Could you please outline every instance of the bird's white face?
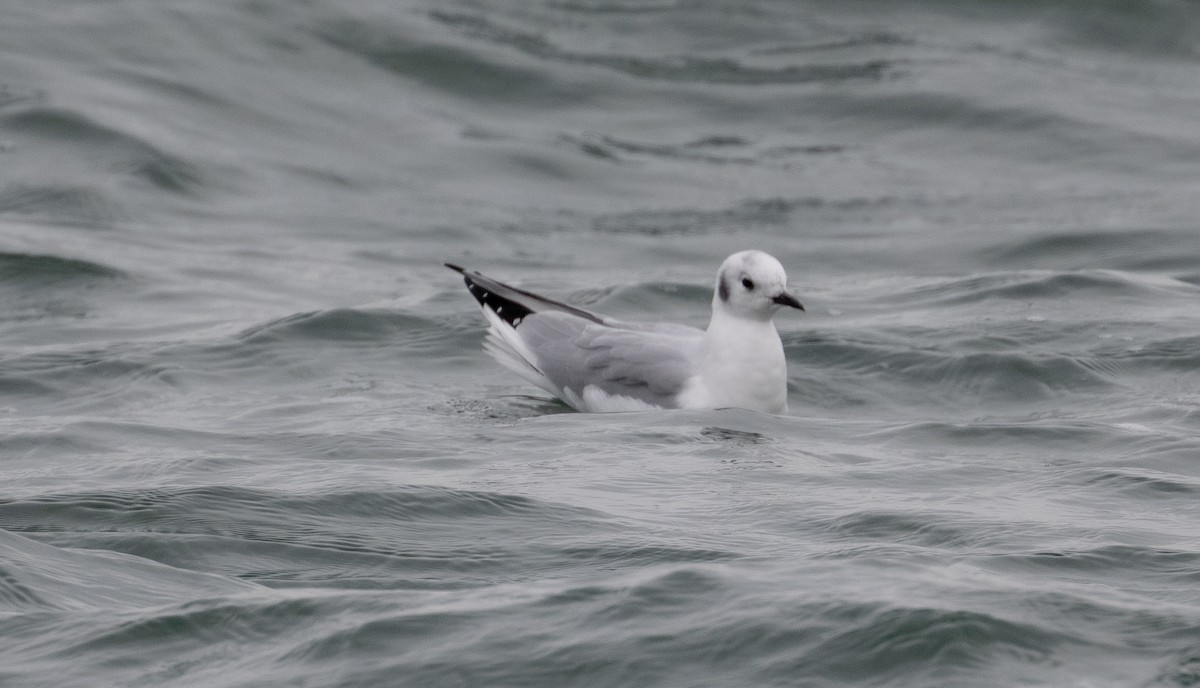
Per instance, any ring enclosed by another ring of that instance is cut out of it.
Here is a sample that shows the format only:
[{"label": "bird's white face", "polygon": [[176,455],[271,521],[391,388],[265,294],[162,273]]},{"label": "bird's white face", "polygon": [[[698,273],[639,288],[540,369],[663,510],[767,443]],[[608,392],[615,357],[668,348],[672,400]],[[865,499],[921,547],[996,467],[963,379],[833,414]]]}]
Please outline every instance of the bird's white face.
[{"label": "bird's white face", "polygon": [[719,308],[734,316],[759,320],[768,320],[782,306],[789,306],[804,310],[799,302],[787,289],[787,277],[783,267],[772,255],[759,251],[749,250],[733,254],[725,260],[718,272],[713,308]]}]

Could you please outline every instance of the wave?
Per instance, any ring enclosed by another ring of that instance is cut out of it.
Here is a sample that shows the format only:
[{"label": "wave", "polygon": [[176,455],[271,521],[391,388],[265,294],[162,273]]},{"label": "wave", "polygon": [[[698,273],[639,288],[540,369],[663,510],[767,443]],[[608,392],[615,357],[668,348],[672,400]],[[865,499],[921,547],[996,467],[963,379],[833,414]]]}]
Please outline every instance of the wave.
[{"label": "wave", "polygon": [[950,278],[925,286],[918,286],[896,296],[912,303],[972,304],[995,299],[1031,302],[1042,300],[1060,301],[1070,298],[1098,298],[1110,303],[1115,299],[1135,297],[1148,298],[1157,297],[1165,293],[1189,294],[1197,291],[1194,286],[1181,281],[1149,274],[1110,270],[1044,271],[1021,270],[1012,272],[974,275],[958,278]]},{"label": "wave", "polygon": [[394,311],[341,308],[329,310],[295,314],[245,330],[237,338],[241,343],[258,344],[311,340],[341,342],[368,342],[395,341],[398,336],[424,330],[437,329],[437,323],[429,319]]},{"label": "wave", "polygon": [[82,183],[45,182],[41,183],[15,182],[0,187],[0,216],[16,217],[25,220],[41,220],[58,224],[89,228],[110,229],[129,217],[128,211],[111,194],[100,188]]},{"label": "wave", "polygon": [[734,58],[713,58],[685,55],[653,58],[641,56],[582,52],[562,48],[542,35],[505,26],[481,15],[440,11],[429,14],[433,20],[471,38],[515,49],[527,55],[552,62],[600,67],[631,76],[649,79],[685,82],[750,85],[791,84],[844,81],[854,79],[881,80],[897,67],[885,59],[855,63],[796,64],[779,67],[756,66]]},{"label": "wave", "polygon": [[95,262],[74,258],[40,254],[8,253],[0,252],[0,285],[11,287],[15,286],[26,287],[36,286],[40,288],[52,285],[71,287],[77,284],[126,278],[127,274],[121,270]]},{"label": "wave", "polygon": [[1152,228],[1109,230],[1081,228],[1068,231],[1042,230],[1033,235],[979,249],[975,257],[981,265],[1019,269],[1039,268],[1048,270],[1109,268],[1128,272],[1160,272],[1193,269],[1200,258],[1189,249],[1192,233],[1186,229],[1156,229]]},{"label": "wave", "polygon": [[590,509],[508,494],[413,485],[388,489],[319,492],[308,495],[220,486],[41,495],[0,502],[0,517],[12,530],[58,546],[112,551],[187,570],[202,570],[277,588],[389,589],[434,591],[473,588],[615,567],[627,570],[672,564],[720,561],[738,558],[733,552],[629,536],[606,514]]},{"label": "wave", "polygon": [[17,147],[35,139],[44,145],[61,146],[67,144],[77,153],[84,149],[107,163],[107,171],[120,172],[160,190],[178,194],[191,194],[205,186],[205,176],[198,166],[179,156],[169,154],[140,137],[99,122],[89,116],[75,110],[45,105],[36,105],[0,115],[0,130],[6,130],[17,136]]},{"label": "wave", "polygon": [[[461,39],[448,38],[439,44],[416,38],[409,29],[381,22],[367,22],[348,17],[328,22],[314,30],[317,36],[335,47],[362,56],[380,67],[444,91],[477,100],[558,106],[583,104],[599,97],[585,83],[564,76],[551,71],[553,67],[590,68],[611,74],[643,80],[702,85],[711,84],[753,86],[820,84],[857,80],[877,81],[894,77],[901,65],[889,60],[809,62],[780,65],[754,64],[749,57],[684,54],[659,56],[583,51],[563,47],[547,34],[535,29],[503,24],[480,14],[435,10],[427,15],[434,25],[450,31]],[[782,53],[770,56],[778,61]]]},{"label": "wave", "polygon": [[[91,551],[51,546],[8,531],[0,530],[0,549],[4,554],[0,574],[0,612],[8,614],[19,612],[62,610],[75,611],[151,607],[208,596],[217,597],[261,590],[254,584],[204,573],[185,571],[153,563],[144,558],[107,551]],[[0,508],[8,507],[8,503],[0,503]]]},{"label": "wave", "polygon": [[1011,404],[1020,405],[1061,398],[1065,394],[1093,395],[1113,386],[1115,381],[1096,367],[1085,365],[1075,354],[1050,352],[1032,353],[1015,346],[1012,351],[979,352],[964,351],[894,338],[861,338],[841,333],[820,335],[785,336],[785,352],[792,366],[793,394],[807,404],[843,408],[861,405],[891,407],[912,404],[918,397],[923,405],[963,410]]}]

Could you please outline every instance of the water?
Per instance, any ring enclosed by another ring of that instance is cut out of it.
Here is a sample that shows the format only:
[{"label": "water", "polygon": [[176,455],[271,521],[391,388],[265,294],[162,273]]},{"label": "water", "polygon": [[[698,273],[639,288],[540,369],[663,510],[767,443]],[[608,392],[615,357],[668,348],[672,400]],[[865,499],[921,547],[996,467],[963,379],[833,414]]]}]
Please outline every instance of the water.
[{"label": "water", "polygon": [[[581,1],[501,2],[30,0],[0,11],[0,686],[1200,686],[1200,6],[1186,0],[986,3]],[[727,253],[753,246],[780,257],[809,312],[779,318],[790,370],[788,417],[734,410],[582,415],[538,394],[481,353],[483,321],[447,260],[619,317],[705,324],[714,270]]]}]

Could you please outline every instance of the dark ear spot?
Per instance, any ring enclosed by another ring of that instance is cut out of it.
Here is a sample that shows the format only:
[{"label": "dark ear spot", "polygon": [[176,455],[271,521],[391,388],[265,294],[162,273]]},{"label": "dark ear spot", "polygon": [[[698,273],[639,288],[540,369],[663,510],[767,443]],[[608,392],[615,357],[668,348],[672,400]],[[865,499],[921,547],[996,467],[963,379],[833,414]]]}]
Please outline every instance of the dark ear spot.
[{"label": "dark ear spot", "polygon": [[718,295],[721,301],[726,302],[729,300],[730,291],[726,275],[722,274],[719,280],[718,289]]}]

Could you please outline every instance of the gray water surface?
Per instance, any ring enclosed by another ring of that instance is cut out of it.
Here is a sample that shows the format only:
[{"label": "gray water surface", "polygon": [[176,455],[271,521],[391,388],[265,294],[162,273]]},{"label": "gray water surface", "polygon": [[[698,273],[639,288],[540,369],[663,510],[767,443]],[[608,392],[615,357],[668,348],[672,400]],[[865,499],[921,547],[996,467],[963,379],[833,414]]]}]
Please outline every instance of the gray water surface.
[{"label": "gray water surface", "polygon": [[[216,0],[33,0],[0,8],[0,686],[856,686],[1200,686],[1200,6],[1193,2],[841,2]],[[579,415],[513,376],[480,351],[485,322],[447,260],[608,315],[705,325],[715,268],[729,252],[762,248],[779,257],[809,312],[778,318],[789,365],[789,416],[730,410]]]}]

